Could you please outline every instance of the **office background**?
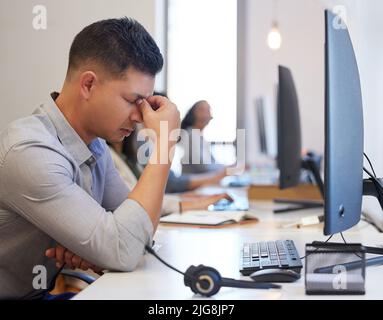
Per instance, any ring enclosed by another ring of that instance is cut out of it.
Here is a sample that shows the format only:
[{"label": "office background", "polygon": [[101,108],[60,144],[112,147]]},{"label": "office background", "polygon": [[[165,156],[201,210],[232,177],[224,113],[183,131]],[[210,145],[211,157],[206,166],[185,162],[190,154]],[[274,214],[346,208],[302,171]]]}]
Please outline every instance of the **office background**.
[{"label": "office background", "polygon": [[[383,3],[379,0],[281,0],[277,1],[263,0],[239,0],[235,3],[237,8],[236,53],[236,89],[235,94],[236,122],[238,128],[247,128],[247,160],[252,163],[258,159],[259,151],[256,117],[254,105],[256,97],[264,97],[267,108],[275,109],[275,84],[277,80],[277,64],[284,64],[293,71],[300,103],[303,144],[304,148],[322,152],[324,147],[324,37],[323,8],[344,5],[347,10],[347,22],[355,49],[360,71],[364,108],[365,140],[365,150],[375,165],[378,175],[383,176],[383,127],[380,122],[383,117],[383,45],[381,39],[381,18],[383,14]],[[45,0],[39,1],[11,0],[0,0],[0,41],[1,45],[0,60],[0,129],[13,120],[31,113],[38,104],[45,100],[50,92],[61,88],[66,70],[69,47],[74,36],[85,26],[92,22],[105,18],[127,16],[135,18],[144,25],[157,41],[163,53],[166,53],[167,41],[166,16],[166,0],[93,0],[69,1]],[[277,20],[282,38],[282,47],[272,52],[265,41],[273,20]],[[36,30],[32,27],[33,7],[39,4],[47,7],[47,30]],[[364,209],[380,217],[383,224],[380,207],[375,199],[364,198]],[[157,77],[156,90],[167,90],[168,76],[168,67]],[[201,4],[201,13],[211,16],[211,21],[220,14],[220,8],[208,11]],[[215,50],[205,45],[204,50]],[[191,66],[199,61],[190,60]],[[196,15],[195,24],[200,21]]]}]

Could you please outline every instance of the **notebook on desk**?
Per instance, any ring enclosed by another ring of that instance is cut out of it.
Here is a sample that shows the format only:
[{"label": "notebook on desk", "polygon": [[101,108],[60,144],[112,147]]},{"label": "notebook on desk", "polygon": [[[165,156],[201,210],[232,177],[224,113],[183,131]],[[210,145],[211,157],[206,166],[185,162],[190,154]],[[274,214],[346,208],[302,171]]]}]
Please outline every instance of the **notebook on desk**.
[{"label": "notebook on desk", "polygon": [[185,224],[197,225],[218,226],[228,224],[232,224],[237,223],[244,220],[257,220],[257,219],[254,213],[247,211],[225,211],[213,212],[205,210],[197,210],[195,211],[188,211],[181,214],[179,213],[175,213],[165,216],[160,219],[160,222],[164,223]]}]

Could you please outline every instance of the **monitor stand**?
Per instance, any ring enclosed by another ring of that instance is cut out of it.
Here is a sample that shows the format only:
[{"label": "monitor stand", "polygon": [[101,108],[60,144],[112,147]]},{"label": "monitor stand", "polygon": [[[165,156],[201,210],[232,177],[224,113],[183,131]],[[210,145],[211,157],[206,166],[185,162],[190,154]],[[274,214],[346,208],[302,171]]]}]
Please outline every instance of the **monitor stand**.
[{"label": "monitor stand", "polygon": [[323,208],[323,201],[317,200],[319,201],[311,200],[294,200],[277,198],[273,200],[275,204],[276,203],[287,204],[292,205],[290,206],[272,210],[275,213],[283,213],[293,211],[303,210],[310,209],[319,208]]},{"label": "monitor stand", "polygon": [[[311,172],[314,178],[315,182],[319,189],[323,200],[324,198],[324,184],[320,174],[320,168],[319,170],[320,161],[320,157],[310,152],[302,158],[302,162],[301,167]],[[275,213],[281,213],[300,210],[319,208],[323,207],[323,201],[313,200],[301,200],[297,199],[292,200],[288,199],[283,199],[277,198],[279,199],[274,199],[274,202],[277,203],[291,204],[292,205],[286,208],[276,209],[272,211]]]},{"label": "monitor stand", "polygon": [[[383,179],[379,178],[370,178],[363,180],[363,195],[368,196],[373,196],[377,198],[383,211]],[[378,257],[370,258],[365,260],[366,266],[381,265],[383,264],[383,247],[376,247],[364,246],[367,254],[372,254],[379,255]],[[360,265],[356,263],[351,262],[344,264],[347,270],[351,270],[354,268],[360,268]],[[316,241],[313,243],[324,243],[320,242]]]}]

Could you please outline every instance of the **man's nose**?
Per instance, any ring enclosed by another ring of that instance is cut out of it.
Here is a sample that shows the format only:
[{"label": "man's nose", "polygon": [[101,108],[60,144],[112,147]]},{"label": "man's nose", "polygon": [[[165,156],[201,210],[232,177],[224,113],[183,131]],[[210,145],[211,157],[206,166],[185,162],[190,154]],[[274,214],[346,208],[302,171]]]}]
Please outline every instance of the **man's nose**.
[{"label": "man's nose", "polygon": [[135,106],[133,111],[130,117],[131,120],[138,123],[142,123],[143,121],[143,117],[141,112],[138,106]]}]

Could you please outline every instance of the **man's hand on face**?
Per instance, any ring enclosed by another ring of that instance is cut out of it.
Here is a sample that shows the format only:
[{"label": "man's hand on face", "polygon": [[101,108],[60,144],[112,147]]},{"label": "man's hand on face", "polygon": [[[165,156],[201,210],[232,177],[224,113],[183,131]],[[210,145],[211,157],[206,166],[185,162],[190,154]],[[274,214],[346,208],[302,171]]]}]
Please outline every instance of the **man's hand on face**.
[{"label": "man's hand on face", "polygon": [[45,253],[46,257],[52,258],[56,260],[56,265],[59,269],[65,264],[67,268],[73,269],[79,268],[85,271],[91,269],[98,274],[102,274],[102,269],[96,266],[76,255],[61,245],[57,245],[56,247],[47,249]]},{"label": "man's hand on face", "polygon": [[143,115],[143,120],[145,128],[150,129],[154,131],[159,138],[160,134],[160,124],[162,121],[167,123],[168,127],[169,133],[176,129],[180,129],[180,114],[178,110],[176,105],[171,102],[166,98],[161,96],[151,96],[146,99],[142,99],[139,104]]}]

